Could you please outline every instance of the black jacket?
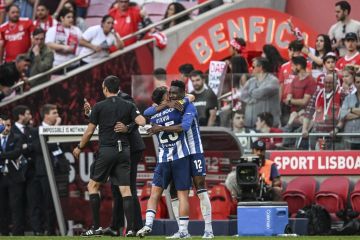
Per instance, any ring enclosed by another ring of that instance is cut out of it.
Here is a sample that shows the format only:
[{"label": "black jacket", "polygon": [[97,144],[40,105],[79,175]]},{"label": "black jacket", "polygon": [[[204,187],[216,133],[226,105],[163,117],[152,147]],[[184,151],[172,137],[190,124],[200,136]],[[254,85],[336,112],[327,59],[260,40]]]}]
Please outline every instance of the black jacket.
[{"label": "black jacket", "polygon": [[[25,181],[24,172],[23,166],[17,162],[22,153],[22,146],[23,142],[21,136],[17,135],[12,132],[11,131],[8,137],[6,145],[5,150],[0,147],[0,165],[2,169],[5,167],[5,161],[8,160],[8,162],[6,165],[8,169],[8,173],[5,175],[8,177],[13,181],[16,182],[23,182]],[[0,173],[0,179],[4,177],[4,175]]]},{"label": "black jacket", "polygon": [[30,127],[29,127],[27,132],[25,133],[27,134],[23,134],[21,130],[14,124],[12,127],[11,132],[15,134],[20,136],[23,142],[23,143],[27,145],[26,148],[22,148],[22,154],[27,161],[26,177],[33,177],[35,173],[35,160],[34,142],[35,142],[38,135],[37,133],[37,129]]},{"label": "black jacket", "polygon": [[[134,124],[133,124],[131,128],[129,130],[129,134],[130,150],[133,154],[133,152],[137,152],[145,150],[145,144],[138,130],[138,125]],[[117,95],[123,99],[132,103],[135,104],[135,103],[132,97],[126,93],[120,92]]]}]

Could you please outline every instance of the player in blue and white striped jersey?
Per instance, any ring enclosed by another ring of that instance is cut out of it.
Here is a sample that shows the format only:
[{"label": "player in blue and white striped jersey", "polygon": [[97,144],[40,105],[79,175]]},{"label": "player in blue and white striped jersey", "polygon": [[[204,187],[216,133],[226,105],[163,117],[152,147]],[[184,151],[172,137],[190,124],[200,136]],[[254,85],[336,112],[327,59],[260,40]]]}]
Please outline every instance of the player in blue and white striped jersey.
[{"label": "player in blue and white striped jersey", "polygon": [[[154,173],[151,195],[147,205],[146,218],[145,226],[137,232],[137,236],[142,237],[151,232],[154,218],[156,214],[156,208],[163,191],[169,185],[170,181],[174,182],[179,199],[179,219],[180,223],[179,227],[180,237],[185,238],[190,237],[188,230],[189,212],[188,191],[191,186],[190,163],[188,157],[190,153],[184,131],[171,133],[161,131],[162,127],[181,124],[182,116],[181,112],[174,108],[167,108],[152,116],[150,122],[154,125],[148,131],[149,133],[156,134],[159,142],[159,155],[157,164]],[[152,96],[153,101],[158,104],[167,97],[167,88],[156,88]],[[185,93],[185,86],[183,83],[177,86],[178,90]],[[190,128],[190,124],[182,126],[187,130]]]},{"label": "player in blue and white striped jersey", "polygon": [[[149,108],[144,112],[144,116],[150,116],[168,107],[173,108],[175,107],[181,110],[181,106],[177,106],[181,103],[184,110],[182,124],[162,127],[162,131],[169,132],[178,132],[185,131],[190,151],[190,155],[189,159],[190,161],[193,180],[200,202],[202,214],[205,222],[205,226],[203,238],[212,238],[214,237],[212,228],[211,205],[208,193],[205,185],[206,167],[201,138],[198,121],[198,115],[195,107],[192,103],[188,104],[189,100],[187,97],[184,98],[175,91],[170,90],[169,97],[172,101],[164,103],[156,107]],[[177,219],[179,219],[179,202],[173,185],[171,185],[171,193],[173,212]],[[172,238],[179,238],[179,232],[173,235]],[[182,126],[186,126],[190,124],[192,126],[187,130]]]},{"label": "player in blue and white striped jersey", "polygon": [[[184,158],[190,154],[189,149],[185,133],[183,132],[174,133],[166,132],[161,131],[156,134],[159,142],[159,154],[158,161],[159,163],[173,161]],[[152,116],[150,120],[151,124],[155,124],[161,126],[168,126],[180,124],[182,119],[182,113],[177,110],[178,109],[172,108],[168,108]]]}]

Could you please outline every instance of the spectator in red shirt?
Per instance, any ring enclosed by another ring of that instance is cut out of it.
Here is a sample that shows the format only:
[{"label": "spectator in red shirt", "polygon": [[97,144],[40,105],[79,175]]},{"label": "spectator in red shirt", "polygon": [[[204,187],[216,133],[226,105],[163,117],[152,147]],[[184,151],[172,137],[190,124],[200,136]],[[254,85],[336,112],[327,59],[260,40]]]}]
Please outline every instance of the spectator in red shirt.
[{"label": "spectator in red shirt", "polygon": [[[328,132],[332,131],[334,127],[337,123],[339,119],[339,114],[340,108],[342,104],[342,98],[341,93],[339,90],[339,86],[334,86],[334,76],[330,74],[326,76],[324,82],[324,88],[317,92],[316,96],[312,98],[307,107],[304,115],[304,119],[303,123],[302,132],[303,137],[308,137],[309,131],[314,132]],[[313,149],[317,143],[316,139],[311,139],[310,144]],[[322,148],[322,146],[317,146],[317,149]],[[330,149],[328,145],[326,149]]]},{"label": "spectator in red shirt", "polygon": [[[291,84],[295,76],[292,71],[291,62],[290,60],[282,65],[279,71],[278,75],[280,86],[279,95],[280,93],[281,107],[281,122],[282,126],[286,125],[289,119],[290,113],[290,109],[288,105],[283,102],[286,98],[291,89]],[[301,51],[304,46],[303,42],[299,40],[295,40],[289,43],[288,50],[289,59],[292,59],[294,57],[298,56],[302,56],[302,55]],[[309,61],[308,64],[307,68],[311,70],[311,64]]]},{"label": "spectator in red shirt", "polygon": [[36,11],[36,16],[35,14],[36,21],[35,19],[34,24],[35,28],[41,28],[45,31],[46,31],[51,27],[56,25],[57,23],[56,19],[55,19],[51,16],[47,7],[45,4],[40,2],[37,6]]},{"label": "spectator in red shirt", "polygon": [[336,66],[339,70],[343,70],[346,66],[347,65],[360,65],[360,54],[357,49],[358,39],[358,35],[357,37],[356,33],[350,32],[345,35],[345,42],[346,52],[344,56],[337,61]]},{"label": "spectator in red shirt", "polygon": [[291,107],[291,113],[288,124],[288,127],[291,127],[293,123],[298,125],[302,124],[302,117],[304,110],[312,96],[316,90],[316,81],[312,78],[311,74],[306,71],[307,60],[302,56],[292,57],[292,67],[295,77],[291,84],[291,89],[283,103]]},{"label": "spectator in red shirt", "polygon": [[322,72],[316,79],[317,86],[317,90],[322,89],[324,85],[324,79],[326,75],[330,74],[334,74],[334,73],[339,76],[338,71],[335,67],[336,61],[337,61],[337,57],[335,53],[331,52],[328,52],[323,58],[323,67],[324,65]]},{"label": "spectator in red shirt", "polygon": [[33,23],[30,19],[26,18],[20,18],[20,11],[18,5],[12,4],[6,8],[8,16],[9,21],[0,26],[0,62],[2,64],[5,53],[5,62],[9,62],[15,60],[17,55],[27,52],[31,45],[31,34],[34,29]]},{"label": "spectator in red shirt", "polygon": [[[280,133],[284,132],[281,129],[273,127],[273,115],[269,112],[264,112],[257,115],[256,128],[257,131],[261,133]],[[282,138],[263,137],[258,140],[263,140],[266,144],[266,149],[275,149],[282,146],[283,143]]]},{"label": "spectator in red shirt", "polygon": [[[124,37],[138,31],[138,27],[142,20],[143,16],[138,6],[129,6],[129,0],[117,0],[117,7],[110,9],[109,14],[111,16],[115,19],[114,26],[114,30],[119,33],[120,37]],[[131,38],[124,41],[125,46],[127,46],[136,42],[137,40],[136,36]]]},{"label": "spectator in red shirt", "polygon": [[88,6],[89,8],[90,0],[75,0],[74,2],[76,6],[76,14],[77,16],[82,18],[86,18],[87,10]]}]

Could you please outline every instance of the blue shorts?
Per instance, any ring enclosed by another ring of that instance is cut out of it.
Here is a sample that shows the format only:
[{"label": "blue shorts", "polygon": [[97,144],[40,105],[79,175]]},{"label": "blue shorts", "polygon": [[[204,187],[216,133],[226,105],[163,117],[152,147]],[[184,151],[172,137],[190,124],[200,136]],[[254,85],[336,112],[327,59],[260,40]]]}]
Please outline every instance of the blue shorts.
[{"label": "blue shorts", "polygon": [[191,154],[189,158],[191,162],[191,176],[206,176],[206,162],[203,154],[202,153],[198,153],[196,154]]},{"label": "blue shorts", "polygon": [[152,184],[155,186],[160,187],[166,189],[172,180],[174,182],[176,190],[189,190],[191,186],[190,161],[188,157],[178,159],[174,161],[168,162],[158,163],[155,169]]}]

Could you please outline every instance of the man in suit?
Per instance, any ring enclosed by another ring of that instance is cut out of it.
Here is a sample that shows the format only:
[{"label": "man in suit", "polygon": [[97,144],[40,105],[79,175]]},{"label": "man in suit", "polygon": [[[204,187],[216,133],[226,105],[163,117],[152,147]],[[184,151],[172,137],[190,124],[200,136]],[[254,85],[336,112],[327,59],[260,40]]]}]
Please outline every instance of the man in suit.
[{"label": "man in suit", "polygon": [[[11,130],[11,121],[7,116],[3,115],[1,117],[3,120],[5,128],[1,135],[0,149],[0,233],[3,235],[9,235],[10,231],[9,224],[12,223],[13,226],[12,231],[12,235],[24,235],[24,203],[25,194],[24,196],[25,179],[21,168],[22,168],[19,158],[22,152],[22,144],[23,146],[22,138]],[[9,216],[11,216],[11,222],[9,220]]]},{"label": "man in suit", "polygon": [[[43,235],[46,229],[46,236],[55,235],[55,231],[56,215],[54,207],[44,159],[40,143],[39,137],[36,137],[34,143],[35,159],[35,171],[34,184],[32,185],[33,195],[36,198],[34,202],[35,203],[32,213],[31,211],[32,226],[33,230],[36,235]],[[68,161],[65,159],[64,154],[58,143],[50,143],[48,147],[52,162],[54,172],[61,172],[69,170]],[[59,125],[61,122],[56,105],[50,104],[45,104],[41,109],[40,113],[42,120],[41,126],[52,126]],[[67,166],[67,169],[61,166]]]},{"label": "man in suit", "polygon": [[[28,125],[32,117],[30,108],[24,105],[18,105],[12,109],[13,119],[15,121],[14,125],[11,130],[15,134],[21,136],[23,143],[22,154],[26,162],[24,171],[26,182],[26,201],[27,207],[31,214],[36,204],[36,200],[37,198],[36,193],[33,189],[35,176],[35,159],[34,142],[37,136],[36,130]],[[30,218],[31,225],[33,225],[34,220]]]}]

